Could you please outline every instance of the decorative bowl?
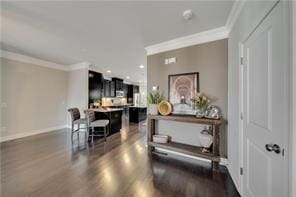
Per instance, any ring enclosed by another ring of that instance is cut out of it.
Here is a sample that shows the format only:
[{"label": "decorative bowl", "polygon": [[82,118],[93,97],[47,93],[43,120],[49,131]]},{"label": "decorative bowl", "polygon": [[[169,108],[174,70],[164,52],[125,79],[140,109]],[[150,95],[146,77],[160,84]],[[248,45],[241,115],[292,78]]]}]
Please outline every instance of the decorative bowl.
[{"label": "decorative bowl", "polygon": [[172,111],[172,105],[167,101],[161,101],[158,106],[158,110],[160,114],[165,116],[169,115]]}]

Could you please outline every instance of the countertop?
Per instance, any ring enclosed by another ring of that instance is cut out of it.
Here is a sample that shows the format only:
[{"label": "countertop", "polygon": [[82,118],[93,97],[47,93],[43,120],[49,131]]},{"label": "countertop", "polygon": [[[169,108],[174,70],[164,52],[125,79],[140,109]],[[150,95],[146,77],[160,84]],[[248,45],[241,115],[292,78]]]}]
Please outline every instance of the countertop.
[{"label": "countertop", "polygon": [[145,106],[128,106],[131,108],[148,108]]},{"label": "countertop", "polygon": [[114,105],[106,106],[103,107],[124,107],[134,105],[132,104],[115,104]]},{"label": "countertop", "polygon": [[105,113],[119,111],[123,111],[123,109],[119,108],[112,108],[98,109],[94,108],[96,109],[92,109],[96,112],[100,112]]}]

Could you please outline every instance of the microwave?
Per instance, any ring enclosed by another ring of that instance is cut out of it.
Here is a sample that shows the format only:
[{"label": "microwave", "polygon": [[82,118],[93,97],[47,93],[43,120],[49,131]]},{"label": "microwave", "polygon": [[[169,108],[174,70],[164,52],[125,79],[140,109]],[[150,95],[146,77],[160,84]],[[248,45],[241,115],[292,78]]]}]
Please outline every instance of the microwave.
[{"label": "microwave", "polygon": [[116,97],[124,97],[124,91],[116,91]]}]

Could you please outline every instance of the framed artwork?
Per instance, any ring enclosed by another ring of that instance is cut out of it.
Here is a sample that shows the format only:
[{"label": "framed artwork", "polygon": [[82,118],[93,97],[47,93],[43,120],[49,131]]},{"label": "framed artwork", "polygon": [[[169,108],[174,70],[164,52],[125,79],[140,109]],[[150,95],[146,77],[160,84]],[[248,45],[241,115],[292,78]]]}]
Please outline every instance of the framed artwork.
[{"label": "framed artwork", "polygon": [[199,92],[199,75],[198,71],[193,73],[188,73],[169,75],[168,78],[168,97],[170,102],[173,106],[173,114],[186,114],[191,115],[195,114],[195,110],[192,101],[191,103],[191,98],[195,96],[196,92]]}]

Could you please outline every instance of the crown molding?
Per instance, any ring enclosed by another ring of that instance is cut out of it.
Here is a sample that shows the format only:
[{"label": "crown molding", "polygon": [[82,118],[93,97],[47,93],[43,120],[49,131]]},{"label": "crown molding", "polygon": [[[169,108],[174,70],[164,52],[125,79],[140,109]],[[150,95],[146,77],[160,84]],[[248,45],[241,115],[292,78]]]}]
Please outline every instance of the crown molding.
[{"label": "crown molding", "polygon": [[39,66],[55,69],[67,71],[65,70],[68,70],[67,66],[58,64],[51,62],[43,60],[36,58],[35,58],[20,54],[7,51],[3,50],[1,50],[0,53],[0,57],[5,58],[11,60],[19,61],[22,62],[32,64]]},{"label": "crown molding", "polygon": [[228,29],[224,26],[222,27],[206,31],[191,35],[179,38],[153,45],[145,47],[145,49],[147,53],[147,55],[151,55],[167,51],[173,50],[190,46],[203,43],[219,40],[223,39],[228,38]]},{"label": "crown molding", "polygon": [[233,26],[237,20],[246,2],[246,0],[235,0],[235,1],[232,6],[231,10],[228,16],[225,27],[227,28],[229,32],[231,31]]},{"label": "crown molding", "polygon": [[40,59],[16,53],[3,50],[0,50],[0,56],[1,58],[5,58],[11,60],[27,63],[32,64],[43,67],[60,70],[67,71],[71,71],[80,69],[89,68],[91,64],[92,63],[87,62],[83,62],[75,64],[69,65],[64,65],[58,64]]},{"label": "crown molding", "polygon": [[75,64],[74,64],[67,66],[69,67],[68,70],[70,71],[82,69],[89,69],[92,64],[88,62],[83,62]]}]

